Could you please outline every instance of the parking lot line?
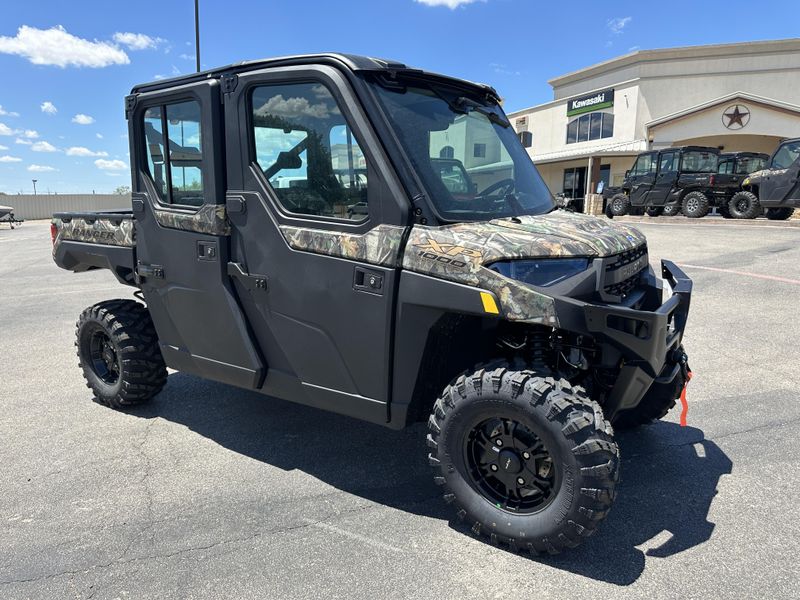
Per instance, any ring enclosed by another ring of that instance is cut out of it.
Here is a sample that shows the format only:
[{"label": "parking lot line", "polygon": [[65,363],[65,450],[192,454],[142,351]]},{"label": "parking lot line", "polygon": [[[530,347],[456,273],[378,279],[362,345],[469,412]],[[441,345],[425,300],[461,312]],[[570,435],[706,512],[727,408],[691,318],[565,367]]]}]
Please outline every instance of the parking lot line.
[{"label": "parking lot line", "polygon": [[679,266],[690,269],[697,269],[730,274],[785,283],[793,285],[800,285],[800,280],[796,279],[782,277],[728,269],[679,263]]}]

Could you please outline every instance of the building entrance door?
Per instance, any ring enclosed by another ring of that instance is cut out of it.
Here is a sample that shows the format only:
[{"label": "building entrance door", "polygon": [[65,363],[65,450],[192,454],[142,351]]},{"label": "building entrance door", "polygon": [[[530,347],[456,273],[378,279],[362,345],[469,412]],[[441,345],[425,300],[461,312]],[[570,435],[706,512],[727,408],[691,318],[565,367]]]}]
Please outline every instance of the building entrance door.
[{"label": "building entrance door", "polygon": [[563,192],[565,196],[576,200],[583,200],[585,196],[587,167],[576,167],[564,170],[563,187]]}]

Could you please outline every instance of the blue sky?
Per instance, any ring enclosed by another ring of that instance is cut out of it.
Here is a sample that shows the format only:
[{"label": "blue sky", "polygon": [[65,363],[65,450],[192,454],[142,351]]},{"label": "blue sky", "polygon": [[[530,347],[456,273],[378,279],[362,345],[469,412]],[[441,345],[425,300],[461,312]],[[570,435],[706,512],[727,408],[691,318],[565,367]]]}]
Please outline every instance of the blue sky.
[{"label": "blue sky", "polygon": [[[506,110],[510,111],[553,99],[546,79],[638,49],[797,37],[795,18],[797,1],[773,2],[762,11],[749,2],[687,2],[674,0],[666,13],[665,3],[514,0],[262,0],[201,0],[201,46],[204,69],[245,59],[322,51],[343,51],[397,59],[408,64],[494,85],[504,97]],[[107,192],[130,181],[123,99],[133,84],[194,70],[193,0],[138,0],[134,2],[82,0],[75,2],[32,0],[4,3],[0,25],[0,193],[30,192],[35,178],[39,193]]]}]

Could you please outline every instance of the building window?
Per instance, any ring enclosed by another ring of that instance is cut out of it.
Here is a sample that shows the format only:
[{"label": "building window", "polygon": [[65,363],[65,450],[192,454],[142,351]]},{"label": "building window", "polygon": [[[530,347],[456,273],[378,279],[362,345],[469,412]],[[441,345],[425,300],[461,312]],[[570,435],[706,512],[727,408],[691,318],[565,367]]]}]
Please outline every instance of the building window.
[{"label": "building window", "polygon": [[162,202],[188,206],[199,206],[204,203],[200,105],[195,100],[148,108],[144,113],[143,123],[147,154],[147,171]]},{"label": "building window", "polygon": [[614,117],[613,113],[607,112],[592,112],[594,113],[585,114],[575,118],[567,124],[566,144],[589,141],[613,137]]},{"label": "building window", "polygon": [[454,159],[454,148],[451,146],[445,146],[441,148],[439,153],[439,157],[443,159]]},{"label": "building window", "polygon": [[528,148],[532,147],[532,143],[533,137],[531,132],[527,131],[522,131],[517,134],[524,148]]},{"label": "building window", "polygon": [[486,158],[486,143],[474,143],[474,149],[473,156],[476,158]]}]

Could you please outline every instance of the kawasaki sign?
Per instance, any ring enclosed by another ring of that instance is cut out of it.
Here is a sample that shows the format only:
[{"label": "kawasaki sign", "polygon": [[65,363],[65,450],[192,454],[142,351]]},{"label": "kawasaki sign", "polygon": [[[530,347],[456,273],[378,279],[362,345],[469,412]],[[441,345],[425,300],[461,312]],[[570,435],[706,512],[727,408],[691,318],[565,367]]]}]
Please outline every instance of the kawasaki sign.
[{"label": "kawasaki sign", "polygon": [[572,99],[567,102],[567,116],[571,116],[593,111],[599,109],[612,107],[614,102],[614,89],[608,89],[588,95]]}]

